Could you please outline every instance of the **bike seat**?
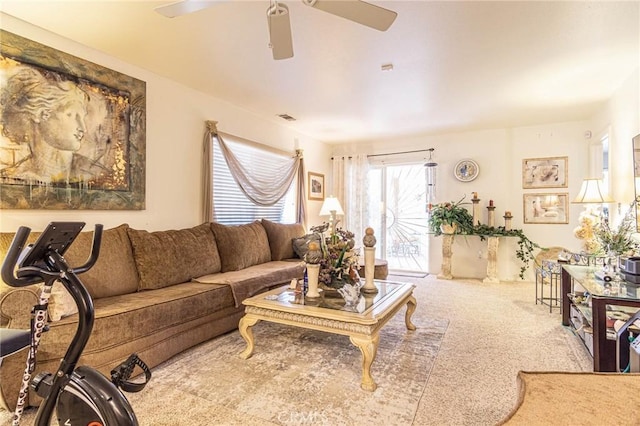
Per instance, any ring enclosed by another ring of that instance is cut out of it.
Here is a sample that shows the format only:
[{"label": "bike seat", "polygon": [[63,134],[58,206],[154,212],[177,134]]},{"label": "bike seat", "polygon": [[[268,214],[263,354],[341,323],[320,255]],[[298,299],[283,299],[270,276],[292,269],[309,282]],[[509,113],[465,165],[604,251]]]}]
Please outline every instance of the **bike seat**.
[{"label": "bike seat", "polygon": [[0,328],[0,358],[10,355],[30,346],[30,342],[31,338],[30,334],[30,330],[11,329],[5,328]]}]

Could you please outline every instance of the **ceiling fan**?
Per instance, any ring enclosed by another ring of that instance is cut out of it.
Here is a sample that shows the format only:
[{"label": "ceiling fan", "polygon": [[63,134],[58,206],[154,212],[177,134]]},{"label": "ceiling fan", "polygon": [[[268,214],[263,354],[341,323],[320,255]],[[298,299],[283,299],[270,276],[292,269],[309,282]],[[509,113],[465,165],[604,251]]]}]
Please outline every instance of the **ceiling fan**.
[{"label": "ceiling fan", "polygon": [[[382,31],[386,31],[394,21],[397,16],[396,12],[359,0],[301,0],[305,5],[361,24]],[[279,60],[293,57],[292,37],[290,24],[288,7],[276,0],[270,0],[270,5],[266,11],[270,37],[270,45],[274,59]],[[191,13],[211,7],[216,3],[226,0],[184,0],[154,8],[157,12],[167,17],[171,18]]]}]

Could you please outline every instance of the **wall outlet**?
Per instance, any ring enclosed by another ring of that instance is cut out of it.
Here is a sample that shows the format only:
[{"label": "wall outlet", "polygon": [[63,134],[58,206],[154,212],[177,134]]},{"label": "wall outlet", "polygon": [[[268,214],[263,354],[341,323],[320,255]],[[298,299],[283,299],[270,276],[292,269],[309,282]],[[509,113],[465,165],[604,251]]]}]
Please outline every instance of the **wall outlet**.
[{"label": "wall outlet", "polygon": [[478,250],[478,259],[482,259],[483,258],[483,254],[482,250]]}]

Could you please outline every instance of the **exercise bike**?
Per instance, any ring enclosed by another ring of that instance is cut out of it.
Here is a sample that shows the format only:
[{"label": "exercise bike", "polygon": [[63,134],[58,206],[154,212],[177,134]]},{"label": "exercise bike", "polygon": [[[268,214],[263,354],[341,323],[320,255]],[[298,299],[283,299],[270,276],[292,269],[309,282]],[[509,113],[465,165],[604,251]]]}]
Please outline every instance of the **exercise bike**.
[{"label": "exercise bike", "polygon": [[[31,330],[18,331],[4,329],[0,335],[2,352],[13,352],[29,347],[25,371],[13,420],[13,426],[18,426],[26,400],[29,386],[43,399],[37,411],[35,425],[40,426],[49,425],[55,409],[59,425],[68,426],[137,426],[138,421],[128,401],[119,388],[131,393],[142,390],[151,377],[151,371],[134,353],[123,363],[111,372],[111,381],[96,370],[87,366],[75,367],[91,335],[94,319],[93,300],[77,275],[89,270],[98,259],[102,233],[102,225],[95,225],[91,254],[85,264],[76,268],[70,268],[63,255],[85,225],[81,222],[51,222],[35,243],[24,248],[31,229],[21,226],[16,233],[1,269],[1,275],[4,282],[13,287],[20,287],[43,282],[39,303],[32,308]],[[78,309],[78,328],[55,374],[41,372],[31,381],[31,376],[35,368],[37,350],[42,332],[46,331],[48,299],[55,281],[59,281],[73,297]],[[143,382],[132,382],[128,381],[136,365],[144,372],[145,378]]]}]

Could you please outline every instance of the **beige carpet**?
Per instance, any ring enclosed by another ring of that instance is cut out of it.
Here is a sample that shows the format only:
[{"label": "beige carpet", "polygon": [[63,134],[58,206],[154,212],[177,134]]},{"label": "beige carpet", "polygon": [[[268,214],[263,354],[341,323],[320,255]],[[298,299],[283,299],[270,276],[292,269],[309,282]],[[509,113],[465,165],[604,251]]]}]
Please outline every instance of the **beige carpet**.
[{"label": "beige carpet", "polygon": [[[391,277],[399,280],[415,282],[418,307],[412,320],[419,329],[411,333],[404,328],[404,314],[397,315],[382,331],[380,347],[371,372],[380,387],[373,393],[360,390],[360,353],[345,337],[263,323],[254,327],[256,350],[250,360],[241,360],[238,355],[245,345],[236,331],[186,352],[155,369],[151,384],[141,393],[128,395],[142,425],[182,425],[203,424],[230,425],[493,425],[506,417],[517,402],[517,374],[519,370],[591,371],[590,360],[584,348],[569,330],[561,326],[559,312],[549,313],[547,307],[536,306],[533,283],[486,284],[476,280],[441,281],[430,276],[425,278]],[[30,424],[28,416],[23,424]]]}]

